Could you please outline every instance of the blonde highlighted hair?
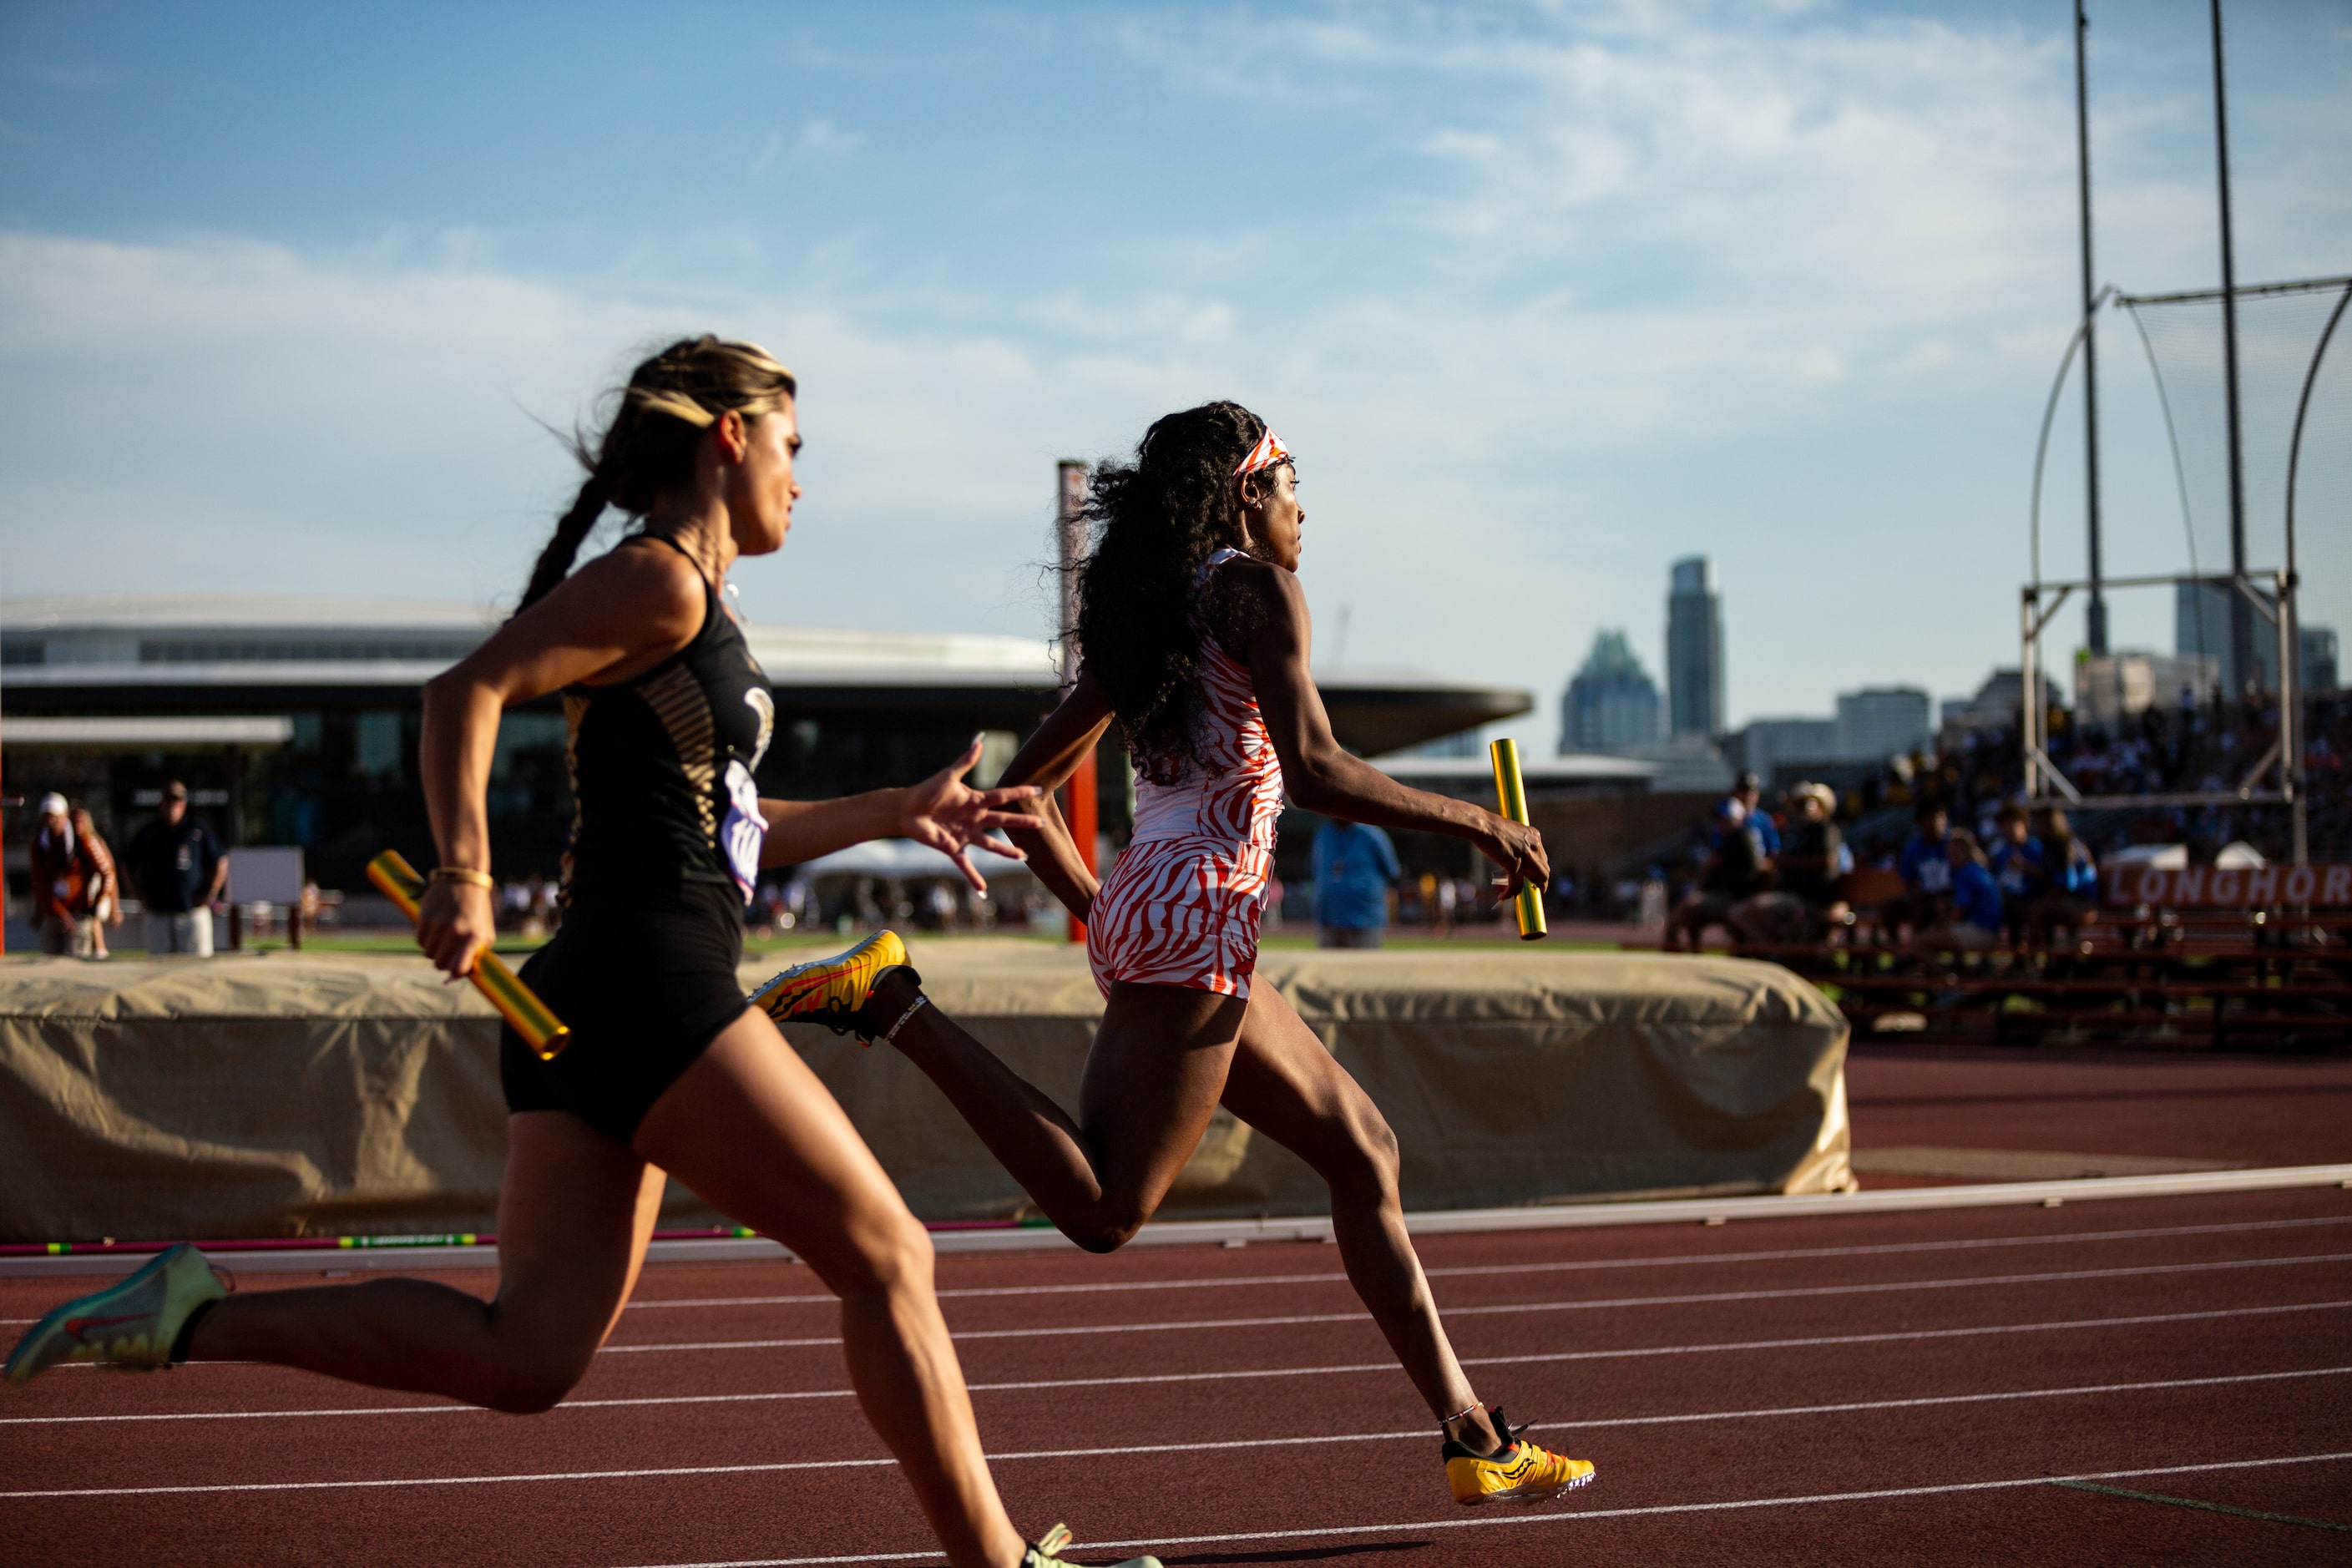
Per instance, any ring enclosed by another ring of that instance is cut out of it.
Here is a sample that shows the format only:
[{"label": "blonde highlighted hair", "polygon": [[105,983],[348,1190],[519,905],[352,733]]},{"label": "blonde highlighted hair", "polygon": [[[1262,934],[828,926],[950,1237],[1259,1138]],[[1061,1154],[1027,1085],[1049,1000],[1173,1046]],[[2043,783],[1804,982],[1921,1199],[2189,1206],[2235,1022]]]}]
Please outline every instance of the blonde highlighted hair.
[{"label": "blonde highlighted hair", "polygon": [[609,506],[639,517],[650,511],[663,490],[688,481],[702,436],[728,411],[750,419],[779,410],[797,395],[792,372],[759,345],[707,335],[673,343],[638,364],[621,392],[612,421],[594,442],[576,433],[571,445],[588,476],[536,563],[517,611],[551,592],[570,572],[582,544]]}]

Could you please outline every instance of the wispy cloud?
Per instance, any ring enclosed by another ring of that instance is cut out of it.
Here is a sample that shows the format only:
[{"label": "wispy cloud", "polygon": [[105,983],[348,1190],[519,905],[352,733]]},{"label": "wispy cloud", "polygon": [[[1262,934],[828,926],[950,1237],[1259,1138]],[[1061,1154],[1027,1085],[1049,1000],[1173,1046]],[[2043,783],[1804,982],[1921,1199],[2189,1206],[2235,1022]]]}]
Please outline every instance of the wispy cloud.
[{"label": "wispy cloud", "polygon": [[806,121],[800,132],[799,146],[805,153],[825,155],[847,153],[858,148],[866,140],[864,133],[842,129],[827,119],[820,117]]},{"label": "wispy cloud", "polygon": [[49,87],[68,90],[92,90],[119,85],[127,79],[121,71],[104,68],[41,62],[31,67],[31,73],[36,79]]},{"label": "wispy cloud", "polygon": [[[1233,395],[1267,412],[1303,457],[1311,592],[1319,608],[1353,605],[1350,660],[1427,664],[1553,689],[1603,622],[1652,644],[1664,558],[1692,549],[1718,554],[1732,585],[1736,710],[1821,708],[1833,686],[1905,678],[1960,690],[2011,645],[2032,421],[2069,322],[2074,226],[2070,62],[2063,32],[1790,5],[1622,5],[1123,16],[1104,26],[1221,114],[1271,98],[1350,128],[1386,173],[1306,219],[1255,200],[1203,221],[1087,227],[1050,280],[976,275],[942,237],[938,258],[883,253],[860,227],[800,236],[788,258],[748,230],[650,236],[595,277],[535,272],[494,234],[406,235],[348,254],[213,235],[108,242],[32,231],[0,237],[0,398],[16,456],[0,476],[0,540],[14,592],[26,581],[24,518],[105,531],[125,581],[335,583],[489,597],[510,592],[573,476],[514,403],[562,424],[666,333],[712,327],[768,342],[803,375],[810,497],[784,560],[747,565],[746,592],[762,616],[1035,631],[1051,459],[1118,450],[1168,407]],[[2145,153],[2185,112],[2150,88],[2113,90],[2101,216],[2105,271],[2137,286],[2202,281],[2211,261],[2204,171]],[[2351,132],[2319,106],[2272,103],[2310,128],[2295,157],[2243,170],[2240,196],[2280,256],[2341,257],[2352,243]],[[821,117],[767,130],[750,167],[765,174],[848,155],[882,165],[890,139]],[[128,451],[107,432],[125,385],[153,413]],[[877,542],[895,567],[886,594],[869,592]],[[1276,166],[1277,194],[1317,172]]]}]

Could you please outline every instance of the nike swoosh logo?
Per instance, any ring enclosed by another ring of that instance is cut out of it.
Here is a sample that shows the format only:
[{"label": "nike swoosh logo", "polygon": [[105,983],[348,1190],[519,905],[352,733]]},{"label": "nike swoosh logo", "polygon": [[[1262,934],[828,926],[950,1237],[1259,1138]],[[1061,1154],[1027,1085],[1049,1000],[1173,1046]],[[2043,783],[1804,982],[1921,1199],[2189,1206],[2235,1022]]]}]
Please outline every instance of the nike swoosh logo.
[{"label": "nike swoosh logo", "polygon": [[140,1320],[145,1314],[134,1312],[108,1317],[97,1318],[68,1318],[61,1327],[67,1335],[79,1338],[89,1328],[102,1328]]}]

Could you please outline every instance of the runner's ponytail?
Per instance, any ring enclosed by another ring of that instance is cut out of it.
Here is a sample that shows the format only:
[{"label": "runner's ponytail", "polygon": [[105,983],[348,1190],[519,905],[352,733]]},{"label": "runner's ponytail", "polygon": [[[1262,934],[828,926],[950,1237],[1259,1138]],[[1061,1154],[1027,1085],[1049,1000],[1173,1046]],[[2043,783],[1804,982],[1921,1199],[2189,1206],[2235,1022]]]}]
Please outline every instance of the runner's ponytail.
[{"label": "runner's ponytail", "polygon": [[517,613],[543,597],[569,574],[581,545],[605,510],[609,501],[603,479],[593,472],[582,486],[573,504],[559,521],[554,534],[537,560]]}]

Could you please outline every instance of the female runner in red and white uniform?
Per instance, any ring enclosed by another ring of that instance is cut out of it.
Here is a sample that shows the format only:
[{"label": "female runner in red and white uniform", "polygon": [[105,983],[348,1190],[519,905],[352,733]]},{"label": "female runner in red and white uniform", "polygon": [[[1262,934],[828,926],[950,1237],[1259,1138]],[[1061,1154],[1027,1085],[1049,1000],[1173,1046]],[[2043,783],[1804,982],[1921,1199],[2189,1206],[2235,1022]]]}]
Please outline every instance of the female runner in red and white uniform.
[{"label": "female runner in red and white uniform", "polygon": [[1291,455],[1264,422],[1237,404],[1217,403],[1163,417],[1148,430],[1131,464],[1105,464],[1093,479],[1088,513],[1099,534],[1081,582],[1082,675],[999,782],[1057,788],[1116,718],[1139,766],[1136,834],[1099,887],[1044,796],[1037,827],[1013,830],[1039,876],[1088,928],[1088,959],[1108,999],[1072,1117],[924,1001],[911,968],[882,971],[865,1015],[930,1077],[1047,1215],[1082,1247],[1106,1253],[1129,1240],[1162,1201],[1219,1105],[1307,1161],[1330,1184],[1334,1226],[1349,1277],[1441,1426],[1448,1479],[1461,1502],[1542,1497],[1591,1479],[1594,1468],[1519,1438],[1479,1401],[1451,1348],[1403,1223],[1396,1141],[1376,1107],[1274,988],[1251,984],[1282,797],[1329,816],[1466,837],[1518,882],[1549,879],[1539,837],[1475,805],[1404,787],[1339,746],[1308,670],[1309,622],[1297,570],[1302,521]]}]

